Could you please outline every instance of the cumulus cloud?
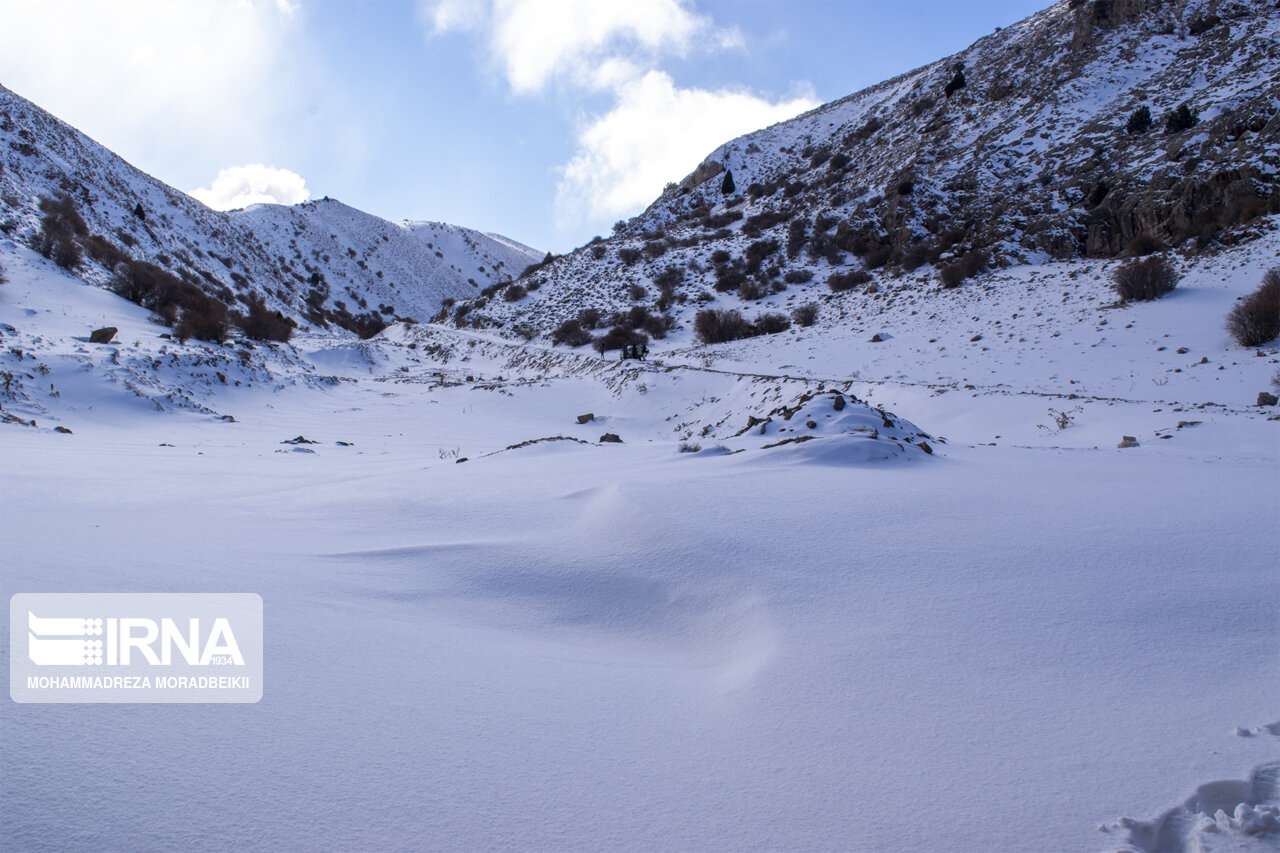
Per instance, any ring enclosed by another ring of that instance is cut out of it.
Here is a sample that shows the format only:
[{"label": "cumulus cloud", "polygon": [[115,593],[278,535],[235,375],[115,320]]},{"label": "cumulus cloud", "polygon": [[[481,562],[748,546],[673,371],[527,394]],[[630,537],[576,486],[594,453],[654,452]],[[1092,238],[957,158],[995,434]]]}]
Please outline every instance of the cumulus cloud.
[{"label": "cumulus cloud", "polygon": [[586,120],[577,137],[577,150],[563,169],[557,196],[557,215],[562,226],[634,213],[655,197],[667,182],[687,175],[713,148],[733,137],[777,122],[817,105],[812,98],[802,97],[771,101],[744,90],[681,88],[659,67],[664,58],[743,48],[742,34],[733,28],[717,28],[710,17],[699,13],[685,0],[631,0],[625,3],[590,0],[420,0],[420,12],[433,36],[453,30],[482,31],[490,54],[513,92],[527,95],[545,91],[554,84],[560,92],[603,93],[613,96],[613,108]]},{"label": "cumulus cloud", "polygon": [[225,150],[231,143],[261,137],[285,94],[280,60],[289,52],[298,7],[294,0],[120,0],[116,2],[84,2],[80,0],[0,0],[0,80],[133,160],[144,152],[171,149],[175,139],[203,153]]},{"label": "cumulus cloud", "polygon": [[472,0],[429,0],[418,5],[420,15],[429,24],[433,35],[455,30],[471,30],[480,25],[488,14],[484,4]]},{"label": "cumulus cloud", "polygon": [[476,0],[427,0],[421,7],[434,32],[487,28],[489,49],[502,67],[506,79],[514,92],[525,94],[538,92],[557,79],[573,85],[596,85],[601,66],[622,57],[634,56],[648,65],[664,54],[685,55],[699,38],[718,45],[734,43],[732,33],[716,33],[709,18],[693,12],[679,0],[629,0],[625,2],[604,2],[600,0],[494,0],[488,5]]},{"label": "cumulus cloud", "polygon": [[616,107],[588,124],[578,136],[578,151],[564,169],[557,200],[560,216],[570,221],[580,219],[610,219],[640,210],[657,195],[667,182],[679,179],[693,170],[707,154],[728,139],[791,117],[816,105],[811,98],[801,97],[774,103],[745,91],[678,88],[667,73],[653,71],[618,88]]},{"label": "cumulus cloud", "polygon": [[290,205],[299,203],[311,198],[303,177],[291,171],[258,164],[250,164],[222,169],[209,187],[191,190],[189,194],[209,207],[218,210],[242,208],[252,204],[265,203]]}]

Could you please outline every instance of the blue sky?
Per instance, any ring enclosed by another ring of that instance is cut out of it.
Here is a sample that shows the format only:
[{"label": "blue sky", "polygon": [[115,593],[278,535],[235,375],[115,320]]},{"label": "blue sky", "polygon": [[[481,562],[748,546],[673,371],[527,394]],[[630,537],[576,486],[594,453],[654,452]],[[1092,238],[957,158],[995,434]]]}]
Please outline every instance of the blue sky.
[{"label": "blue sky", "polygon": [[338,1],[333,0],[0,0],[0,82],[88,133],[139,168],[218,207],[264,198],[287,202],[328,195],[385,218],[439,220],[504,234],[541,249],[566,251],[644,208],[666,181],[680,179],[719,143],[949,54],[1048,5],[1048,0],[501,0]]}]

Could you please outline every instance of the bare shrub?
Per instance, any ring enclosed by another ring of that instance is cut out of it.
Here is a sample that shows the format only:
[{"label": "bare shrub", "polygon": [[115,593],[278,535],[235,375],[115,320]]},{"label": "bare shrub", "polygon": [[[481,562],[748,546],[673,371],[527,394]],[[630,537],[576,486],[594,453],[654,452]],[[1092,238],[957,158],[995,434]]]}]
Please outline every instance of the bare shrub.
[{"label": "bare shrub", "polygon": [[521,273],[518,277],[521,278],[531,275],[552,263],[558,257],[549,251],[541,261],[528,265]]},{"label": "bare shrub", "polygon": [[776,239],[762,239],[749,245],[745,253],[747,270],[753,273],[759,270],[765,258],[778,251],[780,245]]},{"label": "bare shrub", "polygon": [[664,269],[653,278],[653,283],[661,291],[672,290],[684,280],[684,272],[683,268],[677,265],[672,265]]},{"label": "bare shrub", "polygon": [[740,261],[736,263],[718,266],[716,270],[716,281],[713,288],[718,292],[728,292],[737,290],[746,281],[746,274]]},{"label": "bare shrub", "polygon": [[[362,339],[368,339],[374,337],[386,328],[388,324],[379,314],[371,311],[356,315],[351,314],[348,310],[342,309],[335,311],[330,311],[327,316],[335,324],[356,334]],[[476,317],[471,317],[471,325],[477,325],[480,319]],[[455,322],[460,328],[463,323],[459,322],[460,318],[455,315]]]},{"label": "bare shrub", "polygon": [[819,312],[818,304],[810,302],[801,305],[792,310],[791,316],[794,323],[802,327],[812,327],[817,320]]},{"label": "bare shrub", "polygon": [[235,314],[232,319],[246,337],[257,340],[287,342],[290,338],[296,325],[293,320],[284,316],[278,311],[270,311],[262,301],[250,298],[248,302],[248,315]]},{"label": "bare shrub", "polygon": [[805,283],[811,281],[813,277],[812,271],[807,269],[795,269],[788,270],[784,276],[784,281],[789,284],[796,284]]},{"label": "bare shrub", "polygon": [[1275,339],[1280,333],[1280,269],[1272,269],[1265,274],[1259,288],[1239,302],[1228,315],[1226,323],[1227,329],[1240,346],[1256,347]]},{"label": "bare shrub", "polygon": [[625,347],[647,345],[648,340],[647,336],[633,329],[622,326],[615,326],[604,335],[594,340],[593,346],[602,355],[611,350],[616,350]]},{"label": "bare shrub", "polygon": [[963,281],[985,269],[989,262],[989,256],[986,251],[976,249],[967,253],[938,271],[939,278],[943,288],[950,289],[958,287]]},{"label": "bare shrub", "polygon": [[926,239],[912,244],[903,251],[899,260],[899,264],[904,271],[913,271],[928,262],[932,247]]},{"label": "bare shrub", "polygon": [[527,289],[523,286],[519,284],[511,284],[503,293],[503,299],[508,302],[514,302],[526,297],[528,293]]},{"label": "bare shrub", "polygon": [[787,316],[780,313],[767,313],[758,317],[752,325],[756,334],[762,335],[779,333],[790,329],[791,321]]},{"label": "bare shrub", "polygon": [[1162,256],[1152,256],[1144,259],[1132,261],[1118,268],[1112,273],[1113,287],[1123,302],[1153,300],[1169,293],[1175,289],[1179,276],[1172,264]]},{"label": "bare shrub", "polygon": [[798,217],[789,223],[786,251],[787,257],[793,259],[799,256],[808,240],[807,223],[803,217]]},{"label": "bare shrub", "polygon": [[667,311],[675,301],[677,286],[684,280],[684,271],[682,267],[673,265],[668,267],[652,279],[659,290],[659,296],[656,303],[660,311]]},{"label": "bare shrub", "polygon": [[863,256],[863,262],[867,269],[877,269],[884,266],[890,259],[893,254],[893,248],[891,245],[883,244],[873,248]]},{"label": "bare shrub", "polygon": [[740,210],[729,210],[721,213],[709,216],[704,220],[704,224],[707,229],[712,230],[721,229],[732,223],[744,219],[744,214]]},{"label": "bare shrub", "polygon": [[883,127],[883,122],[877,117],[873,116],[864,124],[855,131],[849,134],[844,139],[842,144],[846,147],[851,147],[857,143],[868,139]]},{"label": "bare shrub", "polygon": [[630,266],[637,262],[641,256],[641,250],[629,247],[625,247],[618,250],[617,254],[620,261],[626,265]]},{"label": "bare shrub", "polygon": [[826,282],[827,287],[833,292],[841,292],[850,290],[872,280],[871,276],[865,269],[858,269],[843,273],[831,273]]},{"label": "bare shrub", "polygon": [[761,232],[784,222],[789,222],[793,215],[788,209],[770,209],[746,218],[742,231],[750,236],[754,236]]},{"label": "bare shrub", "polygon": [[229,328],[227,306],[215,299],[198,291],[187,293],[180,320],[174,328],[174,337],[181,342],[191,338],[217,343],[221,343],[227,339]]},{"label": "bare shrub", "polygon": [[632,284],[628,289],[628,295],[631,301],[638,301],[642,300],[648,295],[648,291],[642,286],[638,284]]},{"label": "bare shrub", "polygon": [[130,260],[128,253],[120,249],[99,235],[92,235],[84,239],[84,247],[90,258],[108,270],[113,270],[117,264]]},{"label": "bare shrub", "polygon": [[41,231],[32,246],[45,257],[50,259],[64,269],[74,269],[80,266],[83,259],[83,252],[76,238],[87,235],[87,226],[69,197],[64,195],[53,198],[45,197],[40,200],[40,209],[44,214],[41,224]]},{"label": "bare shrub", "polygon": [[565,344],[571,347],[578,347],[591,343],[594,339],[590,332],[585,329],[580,321],[576,319],[570,319],[563,322],[557,329],[552,332],[550,337],[554,344]]},{"label": "bare shrub", "polygon": [[669,330],[675,326],[675,319],[669,315],[665,314],[648,314],[644,321],[637,327],[650,335],[655,339],[661,339],[665,338]]},{"label": "bare shrub", "polygon": [[695,321],[695,333],[702,342],[708,344],[728,342],[751,336],[752,327],[737,310],[704,309],[696,314]]}]

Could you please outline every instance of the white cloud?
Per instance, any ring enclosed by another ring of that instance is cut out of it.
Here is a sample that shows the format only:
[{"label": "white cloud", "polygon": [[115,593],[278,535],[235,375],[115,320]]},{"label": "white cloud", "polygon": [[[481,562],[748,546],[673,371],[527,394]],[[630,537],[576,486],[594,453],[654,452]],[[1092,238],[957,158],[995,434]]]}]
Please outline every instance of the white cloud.
[{"label": "white cloud", "polygon": [[495,0],[420,0],[419,11],[434,36],[452,30],[480,30],[490,53],[514,93],[527,95],[542,92],[555,85],[562,96],[603,92],[613,96],[613,108],[587,120],[577,137],[577,151],[563,168],[555,208],[562,227],[591,220],[606,220],[635,213],[659,194],[664,185],[687,174],[711,151],[731,138],[793,116],[818,104],[810,97],[771,101],[744,90],[681,88],[659,66],[666,57],[744,49],[745,39],[737,28],[717,28],[711,18],[696,11],[688,0]]},{"label": "white cloud", "polygon": [[[694,12],[680,0],[492,0],[488,5],[471,0],[426,0],[420,7],[434,34],[487,26],[489,48],[514,92],[525,94],[539,92],[556,80],[579,86],[598,87],[602,66],[624,59],[650,68],[662,55],[684,55],[698,42],[715,47],[736,45],[741,39],[734,31],[716,32],[709,18]],[[606,80],[613,74],[606,69]]]},{"label": "white cloud", "polygon": [[218,210],[226,210],[245,207],[251,204],[266,203],[290,205],[299,203],[311,198],[303,177],[291,171],[258,164],[251,164],[222,169],[209,187],[193,189],[189,194],[209,207]]},{"label": "white cloud", "polygon": [[588,124],[578,136],[578,151],[565,167],[557,198],[558,217],[567,222],[584,219],[609,220],[636,212],[654,199],[666,183],[686,176],[710,152],[729,139],[794,116],[818,104],[809,96],[771,102],[745,91],[689,89],[676,87],[667,73],[652,71],[618,88],[616,107]]},{"label": "white cloud", "polygon": [[601,64],[611,57],[633,55],[642,59],[668,53],[685,54],[695,36],[709,28],[710,21],[694,14],[675,0],[629,0],[625,2],[601,2],[597,0],[508,0],[499,3],[493,43],[503,60],[508,81],[517,93],[537,92],[559,76],[580,84],[592,80]]},{"label": "white cloud", "polygon": [[430,0],[419,4],[420,15],[430,23],[433,35],[455,30],[472,30],[483,22],[487,14],[484,4],[475,0]]},{"label": "white cloud", "polygon": [[0,0],[0,77],[7,85],[131,159],[153,160],[153,155],[182,144],[190,160],[221,151],[223,156],[230,145],[264,138],[286,93],[288,75],[282,72],[282,56],[289,51],[299,9],[295,0],[123,0],[103,3],[78,0]]}]

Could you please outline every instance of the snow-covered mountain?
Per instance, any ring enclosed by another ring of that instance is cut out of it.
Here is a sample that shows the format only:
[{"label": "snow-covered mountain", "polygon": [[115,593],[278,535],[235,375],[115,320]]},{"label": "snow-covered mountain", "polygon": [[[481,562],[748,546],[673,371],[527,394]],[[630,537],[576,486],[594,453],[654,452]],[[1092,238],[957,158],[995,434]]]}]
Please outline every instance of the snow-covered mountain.
[{"label": "snow-covered mountain", "polygon": [[1080,257],[1107,258],[1172,249],[1189,253],[1248,238],[1260,216],[1280,209],[1280,9],[1270,0],[1062,0],[1040,13],[981,39],[962,52],[719,147],[690,176],[674,180],[643,214],[625,223],[608,239],[587,245],[525,277],[512,297],[465,306],[456,323],[548,332],[586,307],[608,314],[640,306],[653,313],[665,310],[687,328],[697,307],[736,308],[751,316],[815,299],[845,315],[907,291],[935,290],[1010,264]]},{"label": "snow-covered mountain", "polygon": [[344,325],[368,332],[398,317],[424,320],[439,310],[443,300],[466,298],[492,283],[512,278],[544,254],[509,239],[441,223],[392,223],[327,198],[294,206],[256,205],[244,210],[218,212],[143,173],[88,137],[7,89],[0,89],[0,229],[23,243],[40,237],[43,217],[42,200],[63,198],[83,221],[83,232],[74,237],[88,255],[75,271],[86,280],[105,285],[122,259],[153,263],[228,304],[253,297],[303,323]]}]

